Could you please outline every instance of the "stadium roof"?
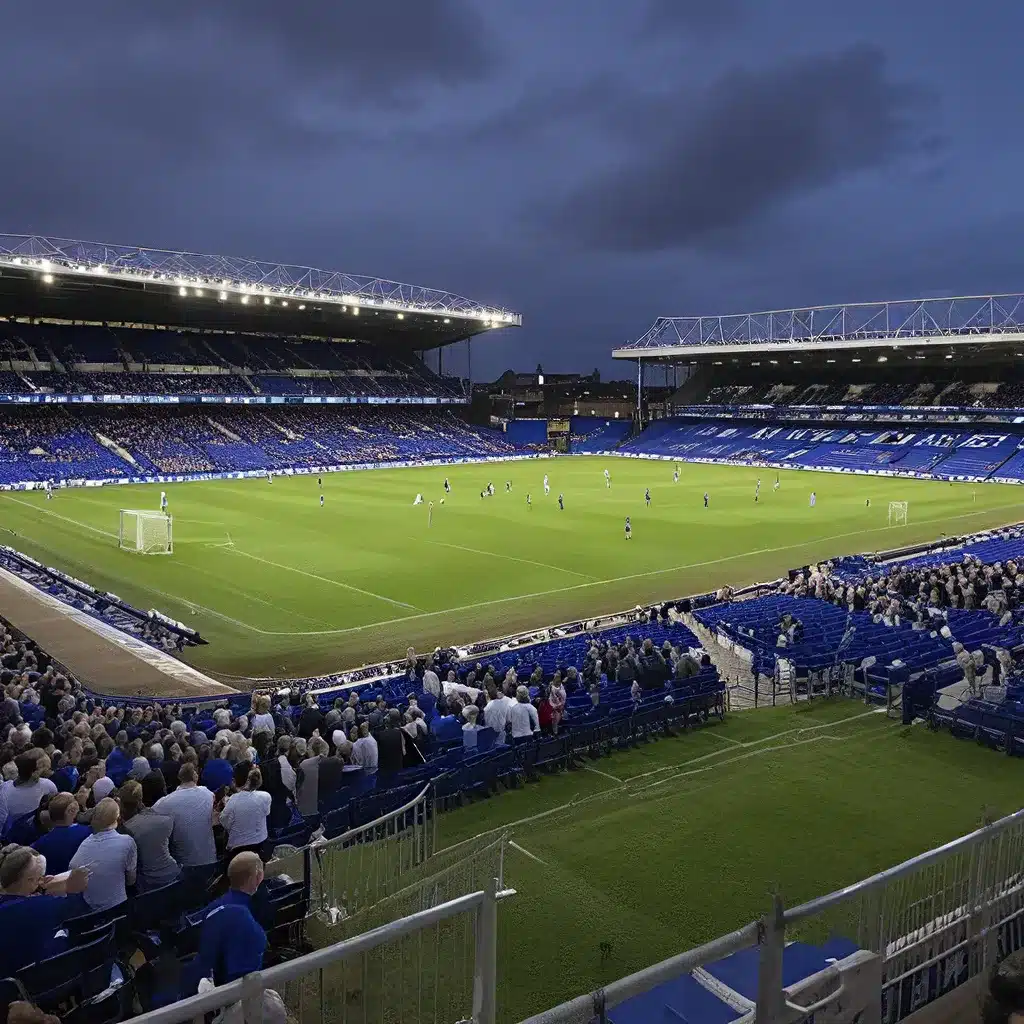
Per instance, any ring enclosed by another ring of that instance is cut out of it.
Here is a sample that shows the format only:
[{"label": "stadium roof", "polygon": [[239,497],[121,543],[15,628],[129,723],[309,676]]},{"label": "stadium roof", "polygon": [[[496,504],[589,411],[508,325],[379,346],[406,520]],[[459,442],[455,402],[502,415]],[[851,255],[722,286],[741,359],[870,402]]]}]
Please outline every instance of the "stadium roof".
[{"label": "stadium roof", "polygon": [[0,315],[266,333],[354,338],[369,341],[390,341],[416,348],[433,348],[500,327],[521,325],[521,315],[506,309],[487,306],[449,292],[380,279],[267,262],[28,235],[0,235]]},{"label": "stadium roof", "polygon": [[1006,345],[1024,342],[1024,294],[1014,294],[836,305],[721,316],[659,318],[643,337],[612,352],[615,358],[687,361],[749,353],[833,352],[847,350],[908,347],[949,351],[953,346]]}]

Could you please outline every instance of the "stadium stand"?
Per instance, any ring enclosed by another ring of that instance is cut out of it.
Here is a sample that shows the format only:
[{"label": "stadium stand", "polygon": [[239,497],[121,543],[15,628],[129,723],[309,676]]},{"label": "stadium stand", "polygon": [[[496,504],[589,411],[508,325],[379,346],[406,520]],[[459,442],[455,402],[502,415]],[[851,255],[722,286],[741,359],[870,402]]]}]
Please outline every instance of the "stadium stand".
[{"label": "stadium stand", "polygon": [[10,407],[0,414],[0,484],[87,479],[104,480],[152,475],[265,470],[395,461],[500,456],[523,452],[496,429],[470,425],[448,410],[371,407],[245,407],[206,406],[202,413],[180,408],[127,406]]},{"label": "stadium stand", "polygon": [[306,339],[272,338],[133,328],[63,327],[0,322],[0,385],[7,393],[104,394],[306,395],[345,397],[463,399],[462,383],[437,376],[420,361],[361,343]]},{"label": "stadium stand", "polygon": [[692,461],[751,464],[756,463],[785,467],[854,472],[908,473],[947,479],[996,479],[1019,480],[1024,461],[1019,450],[1024,442],[1019,426],[1000,424],[970,428],[904,423],[898,428],[861,422],[846,427],[824,422],[794,424],[738,419],[723,422],[670,418],[655,421],[641,433],[618,446],[620,453]]},{"label": "stadium stand", "polygon": [[627,420],[611,420],[594,417],[573,416],[570,421],[570,451],[579,454],[603,452],[617,448],[629,435],[632,429],[632,423]]},{"label": "stadium stand", "polygon": [[[188,994],[206,912],[220,904],[226,865],[238,852],[229,805],[235,794],[254,789],[267,794],[265,816],[244,847],[269,860],[277,847],[301,847],[316,834],[331,839],[401,806],[424,782],[434,782],[428,814],[536,777],[723,715],[723,687],[692,633],[675,618],[650,618],[622,628],[504,653],[491,663],[463,662],[454,650],[407,660],[402,673],[370,685],[318,692],[242,695],[215,702],[150,703],[110,700],[86,691],[42,650],[0,620],[0,769],[8,781],[0,791],[0,821],[7,895],[16,891],[23,848],[43,850],[54,868],[76,867],[75,849],[108,821],[112,793],[120,806],[122,833],[134,852],[127,890],[108,908],[91,876],[73,874],[53,911],[63,930],[56,943],[44,927],[19,935],[21,942],[0,941],[0,976],[12,979],[16,992],[49,1012],[73,1003],[94,1010],[97,1021],[125,1019]],[[251,898],[251,911],[269,938],[267,956],[294,956],[311,895],[308,885],[280,876],[263,880]],[[5,563],[68,601],[83,597],[37,565],[5,551]],[[181,817],[169,795],[181,791],[177,802],[221,808],[218,824],[208,814]],[[0,900],[0,929],[13,936],[18,901]],[[161,842],[149,842],[142,826],[167,815],[172,820]],[[119,607],[115,623],[124,629],[127,607]],[[166,977],[163,955],[180,967]]]}]

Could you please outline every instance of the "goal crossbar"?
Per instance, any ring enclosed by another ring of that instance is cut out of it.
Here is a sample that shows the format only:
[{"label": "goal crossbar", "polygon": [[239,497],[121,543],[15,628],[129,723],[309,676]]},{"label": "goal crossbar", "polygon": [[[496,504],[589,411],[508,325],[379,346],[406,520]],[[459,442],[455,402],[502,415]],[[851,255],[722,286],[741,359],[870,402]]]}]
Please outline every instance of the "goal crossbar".
[{"label": "goal crossbar", "polygon": [[909,503],[905,501],[889,501],[888,522],[889,526],[906,526],[908,522]]},{"label": "goal crossbar", "polygon": [[147,510],[121,509],[120,513],[118,539],[119,548],[135,553],[146,554],[173,554],[173,519],[169,514]]}]

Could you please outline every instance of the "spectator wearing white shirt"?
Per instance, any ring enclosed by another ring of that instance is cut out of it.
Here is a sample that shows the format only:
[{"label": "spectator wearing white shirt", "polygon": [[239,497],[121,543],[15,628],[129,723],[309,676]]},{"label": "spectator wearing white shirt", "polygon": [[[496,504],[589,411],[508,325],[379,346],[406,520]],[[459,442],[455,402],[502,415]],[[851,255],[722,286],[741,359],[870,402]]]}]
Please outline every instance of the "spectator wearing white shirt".
[{"label": "spectator wearing white shirt", "polygon": [[172,817],[174,824],[171,839],[171,851],[174,859],[186,869],[197,869],[210,866],[218,862],[213,832],[214,816],[214,794],[205,787],[198,786],[197,768],[186,762],[179,771],[179,785],[174,792],[158,800],[154,806],[155,812]]},{"label": "spectator wearing white shirt", "polygon": [[436,698],[441,694],[441,685],[437,673],[433,670],[432,663],[428,662],[426,669],[423,676],[422,685],[424,691],[431,694]]},{"label": "spectator wearing white shirt", "polygon": [[520,685],[517,689],[517,700],[510,710],[509,717],[513,741],[539,734],[540,730],[539,719],[536,709],[529,701],[529,693],[526,686]]},{"label": "spectator wearing white shirt", "polygon": [[262,778],[260,770],[254,767],[249,771],[244,788],[228,798],[220,815],[220,822],[227,833],[227,850],[232,854],[247,850],[257,853],[265,860],[265,847],[268,836],[267,819],[270,813],[272,800],[270,793],[261,790]]},{"label": "spectator wearing white shirt", "polygon": [[378,749],[376,741],[369,731],[369,724],[365,720],[359,727],[358,739],[354,742],[351,757],[352,763],[363,768],[365,773],[370,774],[376,773],[378,768]]},{"label": "spectator wearing white shirt", "polygon": [[463,740],[464,749],[475,751],[477,747],[478,735],[480,731],[480,727],[477,723],[479,710],[475,705],[467,705],[463,710],[463,716],[466,720],[462,728]]},{"label": "spectator wearing white shirt", "polygon": [[253,699],[252,712],[252,733],[254,738],[258,732],[268,732],[272,737],[276,730],[273,716],[270,712],[270,698],[266,695],[258,695]]},{"label": "spectator wearing white shirt", "polygon": [[16,756],[14,763],[17,771],[17,778],[0,786],[0,828],[5,819],[13,820],[36,811],[44,798],[56,794],[57,789],[51,779],[40,777],[50,770],[50,759],[37,749]]},{"label": "spectator wearing white shirt", "polygon": [[499,695],[496,685],[493,681],[488,683],[487,690],[489,699],[484,709],[484,726],[495,730],[498,742],[503,742],[506,734],[510,708],[504,697]]},{"label": "spectator wearing white shirt", "polygon": [[127,901],[127,886],[135,885],[137,865],[137,848],[134,838],[116,831],[120,818],[120,808],[113,798],[104,798],[95,808],[91,822],[93,833],[82,842],[70,863],[70,869],[84,868],[91,872],[83,896],[91,912],[105,911],[121,905]]}]

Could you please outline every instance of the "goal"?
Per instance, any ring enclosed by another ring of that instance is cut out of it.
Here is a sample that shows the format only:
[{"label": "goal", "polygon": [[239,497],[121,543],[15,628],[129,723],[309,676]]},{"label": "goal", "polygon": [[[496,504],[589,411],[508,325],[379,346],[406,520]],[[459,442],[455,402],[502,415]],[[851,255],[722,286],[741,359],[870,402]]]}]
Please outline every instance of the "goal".
[{"label": "goal", "polygon": [[888,511],[888,526],[906,526],[908,522],[908,517],[909,503],[905,501],[890,501]]},{"label": "goal", "polygon": [[171,516],[160,512],[144,510],[120,510],[119,538],[119,548],[136,553],[147,554],[171,554],[173,550],[173,521]]}]

